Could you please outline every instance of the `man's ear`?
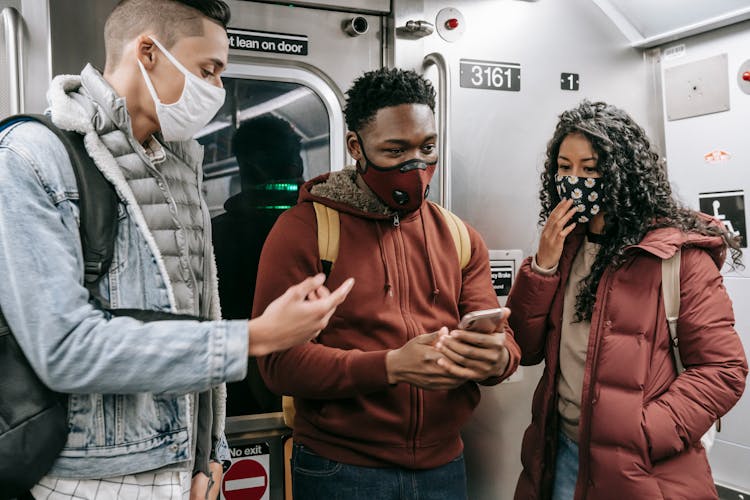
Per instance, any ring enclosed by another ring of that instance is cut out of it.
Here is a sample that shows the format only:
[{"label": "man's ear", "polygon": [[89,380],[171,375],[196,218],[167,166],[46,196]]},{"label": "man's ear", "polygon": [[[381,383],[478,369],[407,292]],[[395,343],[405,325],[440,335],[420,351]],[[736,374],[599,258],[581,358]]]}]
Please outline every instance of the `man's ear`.
[{"label": "man's ear", "polygon": [[150,70],[154,67],[156,59],[156,47],[150,37],[144,34],[137,37],[135,41],[135,50],[137,59],[141,62],[146,69]]},{"label": "man's ear", "polygon": [[349,153],[355,161],[360,162],[362,158],[361,146],[357,137],[356,133],[349,131],[346,135],[346,143]]}]

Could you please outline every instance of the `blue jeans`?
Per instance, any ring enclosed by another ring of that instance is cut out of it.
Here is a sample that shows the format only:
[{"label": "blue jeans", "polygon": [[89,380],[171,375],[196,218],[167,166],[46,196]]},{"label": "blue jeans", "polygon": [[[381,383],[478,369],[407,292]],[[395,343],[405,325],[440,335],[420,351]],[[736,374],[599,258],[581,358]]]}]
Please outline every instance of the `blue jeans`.
[{"label": "blue jeans", "polygon": [[579,452],[577,444],[561,431],[558,435],[558,446],[556,456],[554,486],[552,500],[572,500],[574,496],[578,474],[579,466]]},{"label": "blue jeans", "polygon": [[293,495],[295,499],[310,500],[467,500],[465,465],[462,455],[445,465],[430,470],[412,470],[401,468],[377,468],[348,465],[321,457],[302,445],[295,443],[292,459],[293,481]]}]

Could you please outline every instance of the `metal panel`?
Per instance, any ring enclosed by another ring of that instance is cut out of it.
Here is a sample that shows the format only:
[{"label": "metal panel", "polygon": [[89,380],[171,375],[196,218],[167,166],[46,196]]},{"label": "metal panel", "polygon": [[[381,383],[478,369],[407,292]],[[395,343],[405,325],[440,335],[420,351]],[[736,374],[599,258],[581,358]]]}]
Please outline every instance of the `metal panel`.
[{"label": "metal panel", "polygon": [[606,13],[631,42],[634,47],[648,48],[741,22],[750,18],[750,8],[745,0],[726,0],[719,2],[711,2],[700,0],[663,0],[656,2],[649,0],[591,0]]},{"label": "metal panel", "polygon": [[[3,15],[0,15],[0,119],[10,114],[11,99],[10,88],[10,73],[8,52],[10,48],[7,42],[8,36],[7,31],[2,20]],[[7,7],[0,3],[0,12],[4,13]]]},{"label": "metal panel", "polygon": [[[450,2],[443,0],[394,0],[394,21],[391,28],[402,26],[409,20],[424,20],[434,23],[438,12],[445,7],[458,8],[465,16],[466,32],[454,43],[446,42],[436,34],[419,39],[397,37],[394,30],[389,30],[393,48],[390,59],[395,65],[420,70],[424,55],[434,52],[442,53],[451,68],[453,86],[451,151],[452,167],[452,210],[479,230],[490,248],[519,248],[527,255],[536,250],[537,238],[539,174],[543,165],[545,148],[561,111],[574,106],[584,98],[607,101],[625,109],[651,133],[661,129],[661,115],[650,113],[660,102],[651,65],[645,63],[641,52],[630,47],[628,41],[591,0],[571,0],[564,2],[474,1]],[[522,368],[521,380],[482,390],[483,398],[464,434],[470,499],[511,499],[520,471],[520,448],[523,432],[530,422],[531,397],[542,370],[541,366]],[[518,93],[459,87],[459,59],[517,63],[521,65],[522,82]],[[561,91],[560,74],[564,72],[580,73],[580,92]],[[432,79],[436,76],[434,71],[426,74]]]},{"label": "metal panel", "polygon": [[[232,27],[266,30],[275,32],[307,34],[310,38],[310,53],[307,57],[257,53],[249,54],[231,50],[232,61],[247,61],[273,59],[273,63],[307,68],[332,83],[339,99],[343,102],[342,89],[348,88],[354,78],[367,70],[381,66],[383,59],[381,29],[382,20],[379,16],[363,15],[369,24],[369,30],[361,36],[351,37],[343,31],[342,24],[354,16],[353,12],[334,12],[317,9],[263,3],[234,0],[227,0],[232,10]],[[42,112],[46,106],[46,90],[53,75],[63,73],[78,73],[88,61],[101,69],[104,63],[103,28],[108,15],[118,0],[20,0],[25,24],[24,47],[27,53],[24,63],[26,81],[25,98],[27,112]],[[378,10],[383,6],[376,2]]]},{"label": "metal panel", "polygon": [[104,69],[105,55],[103,34],[104,30],[104,25],[109,14],[117,4],[117,0],[54,0],[49,3],[51,26],[52,68],[52,75],[65,74],[79,74],[87,62],[102,70]]},{"label": "metal panel", "polygon": [[345,22],[351,19],[353,14],[344,12],[335,12],[285,5],[276,5],[234,0],[229,0],[232,11],[231,27],[290,34],[307,35],[309,39],[309,52],[307,56],[253,52],[230,50],[230,61],[235,62],[258,62],[273,60],[273,64],[301,67],[314,72],[331,83],[343,105],[343,93],[351,84],[356,77],[369,70],[380,67],[382,58],[381,33],[381,17],[368,15],[362,16],[369,22],[369,30],[361,36],[353,37],[345,33],[342,27]]},{"label": "metal panel", "polygon": [[0,117],[12,114],[24,112],[23,85],[23,42],[22,38],[23,26],[23,21],[18,8],[18,2],[0,2]]},{"label": "metal panel", "polygon": [[[732,77],[728,89],[733,108],[727,112],[700,116],[682,120],[665,122],[665,137],[670,179],[676,193],[690,207],[698,209],[699,193],[703,192],[739,190],[750,191],[750,172],[747,167],[750,162],[750,144],[747,140],[746,122],[750,112],[750,95],[744,94]],[[743,491],[750,491],[750,479],[747,466],[750,461],[750,435],[747,431],[747,423],[750,418],[750,398],[746,392],[742,399],[722,420],[722,432],[717,435],[717,441],[709,456],[712,470],[716,482]],[[684,40],[685,49],[677,59],[661,58],[664,74],[675,67],[722,54],[727,56],[728,74],[733,76],[748,56],[747,48],[750,44],[750,21]],[[750,343],[750,313],[744,305],[750,302],[750,269],[730,271],[725,268],[725,285],[734,305],[736,326],[746,350]],[[723,151],[720,162],[714,162],[714,151]],[[747,264],[748,254],[745,250],[744,259]],[[663,52],[671,47],[665,45]]]},{"label": "metal panel", "polygon": [[324,1],[308,0],[294,0],[290,1],[278,0],[267,0],[268,3],[275,3],[290,6],[302,6],[343,10],[354,12],[390,13],[390,0],[328,0]]},{"label": "metal panel", "polygon": [[727,54],[721,54],[713,57],[669,68],[664,71],[664,83],[666,112],[668,120],[676,120],[730,110],[729,95],[729,81],[727,67]]}]

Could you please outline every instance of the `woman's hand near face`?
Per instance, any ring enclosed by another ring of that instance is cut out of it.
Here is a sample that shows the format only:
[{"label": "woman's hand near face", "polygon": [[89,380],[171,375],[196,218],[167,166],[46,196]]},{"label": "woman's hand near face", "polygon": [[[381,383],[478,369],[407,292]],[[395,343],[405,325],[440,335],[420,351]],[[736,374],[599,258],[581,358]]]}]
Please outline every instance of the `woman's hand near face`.
[{"label": "woman's hand near face", "polygon": [[564,199],[552,210],[542,231],[538,250],[536,256],[536,265],[549,270],[557,265],[561,256],[566,237],[572,232],[576,225],[576,222],[566,226],[577,211],[572,200],[568,199]]}]

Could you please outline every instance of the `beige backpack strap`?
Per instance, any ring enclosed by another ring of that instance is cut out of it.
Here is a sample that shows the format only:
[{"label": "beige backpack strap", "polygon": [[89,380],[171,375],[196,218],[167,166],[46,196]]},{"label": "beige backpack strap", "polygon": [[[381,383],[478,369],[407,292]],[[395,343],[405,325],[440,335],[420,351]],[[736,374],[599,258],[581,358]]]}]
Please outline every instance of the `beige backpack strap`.
[{"label": "beige backpack strap", "polygon": [[662,291],[665,310],[668,323],[672,349],[678,375],[685,370],[681,359],[679,348],[679,342],[677,334],[677,321],[679,316],[680,302],[680,268],[681,252],[679,249],[671,258],[662,260]]},{"label": "beige backpack strap", "polygon": [[457,216],[450,211],[437,204],[432,204],[439,209],[451,234],[459,259],[460,268],[463,269],[467,266],[471,256],[471,243],[468,231],[463,221]]},{"label": "beige backpack strap", "polygon": [[317,202],[313,202],[316,216],[319,253],[324,272],[328,276],[337,258],[339,251],[340,228],[339,213],[334,209]]},{"label": "beige backpack strap", "polygon": [[[317,202],[313,202],[316,217],[319,254],[324,273],[329,276],[338,255],[339,249],[340,227],[339,214],[336,210]],[[294,421],[296,412],[294,402],[294,398],[290,396],[282,396],[282,410],[284,423],[290,428],[294,428]]]},{"label": "beige backpack strap", "polygon": [[294,402],[294,398],[290,396],[282,396],[282,405],[283,419],[286,426],[293,429],[294,427],[294,421],[296,413]]}]

